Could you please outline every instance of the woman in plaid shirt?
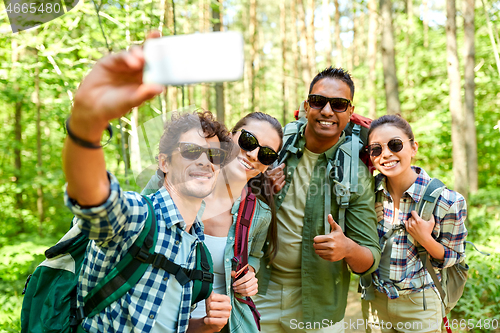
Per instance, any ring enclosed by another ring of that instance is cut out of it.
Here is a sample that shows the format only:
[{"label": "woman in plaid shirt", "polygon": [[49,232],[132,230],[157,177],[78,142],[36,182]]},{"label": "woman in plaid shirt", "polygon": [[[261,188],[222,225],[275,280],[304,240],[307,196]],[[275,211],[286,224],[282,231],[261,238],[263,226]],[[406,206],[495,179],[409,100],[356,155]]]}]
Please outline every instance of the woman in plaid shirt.
[{"label": "woman in plaid shirt", "polygon": [[[377,228],[381,240],[382,256],[379,267],[372,277],[375,288],[375,300],[371,301],[372,312],[378,317],[382,332],[441,332],[441,321],[443,316],[440,298],[430,276],[418,256],[417,244],[423,246],[427,251],[438,276],[441,269],[452,266],[464,259],[464,243],[467,232],[464,223],[467,213],[465,200],[462,195],[446,188],[439,198],[430,221],[426,221],[420,218],[415,210],[417,204],[423,197],[426,186],[432,178],[421,168],[410,165],[418,150],[418,146],[409,123],[398,115],[386,115],[372,122],[369,132],[369,142],[368,149],[372,163],[380,172],[375,181],[376,201],[383,205],[383,217],[379,222]],[[385,243],[384,235],[392,229],[396,229]],[[424,311],[423,302],[423,293],[428,307]]]}]

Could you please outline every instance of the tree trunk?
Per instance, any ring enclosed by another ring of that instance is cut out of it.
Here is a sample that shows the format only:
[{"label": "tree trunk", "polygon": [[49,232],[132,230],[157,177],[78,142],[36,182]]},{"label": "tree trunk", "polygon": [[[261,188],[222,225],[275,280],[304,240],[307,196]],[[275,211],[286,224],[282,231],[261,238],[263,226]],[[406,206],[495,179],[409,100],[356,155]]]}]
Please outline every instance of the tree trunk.
[{"label": "tree trunk", "polygon": [[[198,15],[199,17],[199,33],[207,32],[209,30],[206,26],[209,25],[210,17],[206,14],[209,13],[209,5],[206,0],[200,0]],[[200,95],[201,103],[201,108],[204,110],[208,110],[207,93],[207,88],[208,90],[207,84],[200,84],[201,96]]]},{"label": "tree trunk", "polygon": [[[22,114],[23,98],[18,82],[14,80],[14,90],[16,94],[16,101],[14,107],[14,121],[15,119],[14,128],[14,159],[15,175],[14,173],[16,187],[19,188],[21,185],[22,161],[21,151],[22,143]],[[19,56],[18,44],[16,39],[12,38],[11,46],[12,52],[12,68],[18,68]],[[22,205],[22,192],[18,192],[16,195],[16,203],[15,208],[18,213],[19,219],[23,230],[24,224],[21,213]],[[13,74],[17,76],[17,73]]]},{"label": "tree trunk", "polygon": [[[356,48],[361,38],[358,35],[358,23],[359,25],[358,18],[356,12],[356,4],[354,1],[352,4],[352,17],[351,22],[352,20],[352,26],[353,40],[349,48],[348,56],[347,58],[349,62],[349,67],[347,68],[351,71],[353,70],[356,63],[355,56],[356,58],[357,52]],[[359,58],[358,61],[359,63]]]},{"label": "tree trunk", "polygon": [[459,65],[457,49],[456,28],[456,15],[455,0],[446,0],[447,17],[446,26],[447,48],[447,64],[449,83],[449,88],[450,100],[449,104],[451,115],[451,121],[453,160],[453,169],[455,181],[454,189],[467,198],[468,190],[466,149],[465,138],[464,117],[462,109],[461,92],[461,77],[459,69]]},{"label": "tree trunk", "polygon": [[131,121],[131,133],[129,137],[130,160],[131,168],[137,176],[142,170],[142,163],[140,150],[138,130],[138,126],[139,120],[138,121],[139,113],[138,108],[136,107],[132,109],[130,123]]},{"label": "tree trunk", "polygon": [[330,4],[329,0],[322,0],[323,19],[324,37],[323,37],[326,45],[325,52],[326,67],[332,66],[333,62],[332,54],[333,48],[332,44],[331,23],[331,17],[329,8],[329,4]]},{"label": "tree trunk", "polygon": [[285,4],[286,0],[280,0],[280,33],[282,52],[282,99],[283,103],[282,107],[282,125],[287,123],[288,96],[287,95],[287,68],[286,47],[287,43],[286,38],[286,6]]},{"label": "tree trunk", "polygon": [[406,55],[404,61],[404,87],[408,87],[410,85],[409,76],[409,60],[412,55],[412,51],[410,45],[411,36],[413,33],[413,0],[407,0],[407,25],[406,29],[407,29],[405,36],[406,51]]},{"label": "tree trunk", "polygon": [[[34,93],[34,99],[36,107],[36,130],[37,152],[37,174],[41,179],[42,175],[42,153],[41,130],[41,112],[40,89],[40,69],[37,65],[35,68],[35,80],[34,84],[35,88]],[[43,187],[40,181],[37,187],[37,209],[39,220],[39,229],[38,231],[41,236],[42,233],[42,227],[45,216],[44,216],[43,193]],[[39,58],[38,51],[39,50],[35,49],[36,59],[36,63],[39,64]]]},{"label": "tree trunk", "polygon": [[423,26],[424,42],[424,46],[426,49],[429,45],[428,31],[429,29],[429,13],[428,15],[429,9],[428,4],[428,0],[422,0],[423,12]]},{"label": "tree trunk", "polygon": [[162,35],[165,35],[164,31],[163,33],[163,28],[166,23],[166,17],[167,13],[166,11],[168,7],[167,2],[169,0],[160,0],[160,13],[162,13],[162,17],[159,18],[158,31],[160,31]]},{"label": "tree trunk", "polygon": [[356,3],[355,2],[356,12],[360,14],[357,17],[357,24],[354,26],[355,30],[356,38],[353,43],[354,47],[353,53],[354,65],[356,67],[363,63],[365,58],[366,53],[365,42],[366,37],[365,24],[366,16],[365,12],[361,9],[359,9],[360,4]]},{"label": "tree trunk", "polygon": [[495,39],[491,22],[485,5],[484,0],[482,0],[483,9],[486,17],[490,39],[496,62],[497,68],[497,70],[500,76],[500,60],[499,53]]},{"label": "tree trunk", "polygon": [[189,85],[187,88],[188,97],[188,101],[189,105],[195,105],[194,94],[194,87],[193,85]]},{"label": "tree trunk", "polygon": [[[224,83],[215,83],[216,104],[216,108],[217,120],[222,123],[225,123],[225,113],[224,90]],[[212,6],[212,16],[214,20],[213,31],[223,31],[222,24],[222,4],[223,0],[217,0],[217,4],[214,6]]]},{"label": "tree trunk", "polygon": [[477,192],[478,188],[478,168],[477,145],[474,104],[475,100],[475,73],[474,69],[475,65],[475,27],[474,23],[475,13],[475,0],[466,0],[463,2],[464,8],[464,47],[465,69],[464,74],[465,84],[464,88],[465,92],[465,109],[466,145],[469,186],[471,193]]},{"label": "tree trunk", "polygon": [[316,64],[315,57],[316,59],[315,44],[315,35],[314,37],[315,31],[314,23],[315,13],[315,0],[307,0],[307,13],[306,20],[307,42],[308,62],[311,73],[311,75],[315,74],[316,70]]},{"label": "tree trunk", "polygon": [[250,0],[250,6],[249,11],[250,15],[249,20],[249,30],[250,50],[250,54],[249,83],[251,92],[251,96],[250,111],[255,111],[257,106],[256,103],[255,93],[256,87],[256,68],[255,68],[257,48],[256,49],[257,33],[256,27],[257,23],[256,10],[257,4],[257,0]]},{"label": "tree trunk", "polygon": [[338,0],[334,0],[335,12],[334,20],[335,22],[335,30],[336,50],[336,67],[338,68],[343,66],[342,46],[342,42],[340,36],[341,29],[340,26],[340,11],[339,2]]},{"label": "tree trunk", "polygon": [[303,0],[297,0],[298,14],[298,19],[300,35],[300,45],[301,65],[303,85],[306,86],[311,82],[311,70],[312,70],[309,66],[307,46],[307,37],[306,26],[305,22],[306,18]]},{"label": "tree trunk", "polygon": [[369,100],[369,116],[372,120],[376,118],[376,74],[377,52],[377,39],[378,33],[377,20],[378,22],[377,5],[376,0],[369,0],[368,4],[369,14],[368,46],[367,57],[369,64],[369,78],[368,82]]},{"label": "tree trunk", "polygon": [[399,97],[397,72],[396,67],[395,58],[394,41],[392,19],[392,4],[391,0],[380,0],[380,7],[382,19],[382,38],[381,43],[384,80],[387,108],[387,114],[400,114],[401,112]]},{"label": "tree trunk", "polygon": [[176,87],[168,87],[168,96],[167,101],[168,99],[170,106],[170,110],[168,111],[174,111],[179,109],[178,98],[178,88]]},{"label": "tree trunk", "polygon": [[299,74],[299,59],[298,42],[299,36],[298,38],[297,21],[297,0],[291,0],[291,30],[292,46],[291,48],[293,65],[292,63],[293,71],[293,88],[294,96],[292,100],[294,103],[294,109],[299,107],[299,91],[298,86],[299,86],[298,82],[300,81]]},{"label": "tree trunk", "polygon": [[[15,179],[16,187],[21,187],[22,161],[21,155],[22,139],[22,107],[23,103],[19,88],[18,86],[16,90],[17,94],[17,100],[15,104],[15,123],[14,127],[15,141],[14,155],[15,163]],[[21,210],[22,206],[22,192],[16,193],[16,209]]]}]

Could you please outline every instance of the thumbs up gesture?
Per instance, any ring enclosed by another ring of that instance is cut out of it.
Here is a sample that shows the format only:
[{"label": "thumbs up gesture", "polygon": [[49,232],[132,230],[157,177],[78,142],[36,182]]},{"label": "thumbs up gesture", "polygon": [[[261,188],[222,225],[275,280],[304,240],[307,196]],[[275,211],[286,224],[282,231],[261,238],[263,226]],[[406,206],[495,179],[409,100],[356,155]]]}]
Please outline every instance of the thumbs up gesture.
[{"label": "thumbs up gesture", "polygon": [[314,238],[314,245],[315,251],[322,259],[327,260],[332,262],[344,259],[349,251],[349,244],[348,239],[343,233],[341,228],[333,219],[332,215],[330,213],[328,216],[328,221],[331,226],[331,232],[326,235],[319,235]]}]

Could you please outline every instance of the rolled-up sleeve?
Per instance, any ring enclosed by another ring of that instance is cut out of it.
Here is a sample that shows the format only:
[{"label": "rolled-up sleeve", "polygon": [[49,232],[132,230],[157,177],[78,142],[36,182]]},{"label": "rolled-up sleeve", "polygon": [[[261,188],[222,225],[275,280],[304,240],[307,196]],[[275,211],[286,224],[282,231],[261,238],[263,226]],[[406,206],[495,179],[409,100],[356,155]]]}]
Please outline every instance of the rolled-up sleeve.
[{"label": "rolled-up sleeve", "polygon": [[353,198],[347,210],[346,225],[346,236],[354,241],[361,246],[368,248],[371,252],[373,257],[373,265],[366,271],[355,274],[362,275],[372,273],[377,269],[380,261],[381,253],[379,243],[379,239],[377,231],[377,223],[376,214],[374,209],[375,201],[372,178],[365,167],[366,171],[366,177],[359,177],[360,186],[357,187],[362,190],[357,198]]}]

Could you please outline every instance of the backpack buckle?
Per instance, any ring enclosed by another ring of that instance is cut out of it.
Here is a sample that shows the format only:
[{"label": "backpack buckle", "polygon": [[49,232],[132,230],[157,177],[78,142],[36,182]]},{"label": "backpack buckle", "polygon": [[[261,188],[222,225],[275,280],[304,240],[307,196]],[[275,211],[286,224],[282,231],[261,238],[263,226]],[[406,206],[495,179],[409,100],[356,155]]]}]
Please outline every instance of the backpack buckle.
[{"label": "backpack buckle", "polygon": [[213,274],[209,272],[203,271],[202,272],[202,277],[201,281],[204,282],[214,283],[213,282]]},{"label": "backpack buckle", "polygon": [[145,263],[147,262],[150,256],[150,253],[145,249],[141,247],[139,251],[136,255],[135,258],[140,261],[140,262]]}]

